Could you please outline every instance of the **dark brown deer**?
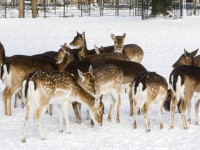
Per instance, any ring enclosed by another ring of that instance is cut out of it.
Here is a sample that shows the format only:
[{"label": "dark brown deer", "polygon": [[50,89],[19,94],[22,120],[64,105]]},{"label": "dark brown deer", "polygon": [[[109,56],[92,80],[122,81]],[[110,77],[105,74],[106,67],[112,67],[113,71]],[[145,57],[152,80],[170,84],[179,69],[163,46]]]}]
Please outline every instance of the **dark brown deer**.
[{"label": "dark brown deer", "polygon": [[195,66],[182,65],[175,68],[170,75],[169,81],[171,90],[173,94],[172,102],[171,119],[171,127],[173,130],[174,126],[174,118],[176,106],[177,105],[179,112],[180,112],[183,123],[183,127],[184,129],[188,129],[187,124],[185,117],[185,111],[186,107],[190,104],[192,97],[195,97],[196,101],[195,102],[195,124],[198,124],[198,112],[200,96],[200,78],[199,80],[200,72],[200,68]]},{"label": "dark brown deer", "polygon": [[86,91],[79,85],[74,77],[70,74],[66,72],[54,71],[45,71],[39,70],[31,73],[27,80],[23,82],[23,89],[26,100],[26,107],[25,128],[23,137],[22,142],[26,142],[27,126],[32,113],[36,105],[36,109],[33,117],[37,127],[40,134],[41,139],[44,140],[45,136],[41,126],[40,119],[43,113],[49,104],[58,104],[58,112],[60,120],[60,132],[63,133],[63,113],[65,118],[67,131],[68,134],[72,134],[69,125],[69,117],[70,103],[74,101],[81,103],[89,110],[92,119],[97,125],[102,125],[104,110],[104,106],[99,98],[95,98]]},{"label": "dark brown deer", "polygon": [[[200,67],[200,57],[196,56],[198,57],[195,57],[198,51],[198,49],[190,53],[188,52],[184,49],[184,54],[181,55],[181,56],[172,67],[175,68],[181,65],[185,65],[194,66]],[[188,121],[191,125],[191,101],[188,105]],[[195,99],[195,101],[199,101],[199,99]],[[195,109],[197,109],[196,106]]]},{"label": "dark brown deer", "polygon": [[137,129],[136,118],[136,114],[138,109],[143,102],[144,102],[142,109],[142,113],[146,128],[146,129],[149,133],[150,130],[150,126],[149,128],[150,122],[150,116],[153,103],[154,103],[157,105],[160,121],[160,128],[164,127],[163,126],[162,115],[162,110],[163,104],[166,99],[168,96],[168,84],[165,78],[161,76],[154,72],[142,72],[134,79],[132,87],[132,92],[134,101],[133,114],[133,119],[134,121],[133,128]]},{"label": "dark brown deer", "polygon": [[96,96],[96,95],[99,96],[103,94],[103,95],[107,95],[107,99],[109,96],[110,103],[111,101],[110,108],[110,109],[108,117],[108,121],[111,121],[112,114],[114,107],[116,101],[117,105],[117,115],[116,122],[119,123],[120,121],[120,113],[121,99],[120,95],[121,91],[121,86],[123,78],[123,74],[122,69],[118,67],[111,64],[101,67],[98,68],[93,71],[92,65],[87,73],[83,73],[79,70],[78,69],[79,73],[81,80],[83,87]]},{"label": "dark brown deer", "polygon": [[136,62],[126,61],[112,59],[100,58],[102,59],[98,59],[90,62],[97,68],[110,64],[112,64],[122,69],[123,73],[123,79],[121,88],[127,89],[128,95],[129,93],[130,107],[130,114],[132,117],[133,113],[133,105],[132,90],[132,83],[134,79],[138,74],[142,72],[147,71],[145,67],[142,65]]},{"label": "dark brown deer", "polygon": [[13,95],[21,89],[21,85],[22,81],[26,75],[36,70],[58,70],[62,71],[71,60],[70,59],[68,55],[67,54],[63,62],[59,64],[54,63],[54,62],[47,59],[43,59],[32,56],[31,56],[16,55],[11,57],[5,62],[4,62],[1,68],[1,77],[2,81],[5,85],[5,88],[3,92],[3,96],[5,113],[11,116],[11,99]]}]

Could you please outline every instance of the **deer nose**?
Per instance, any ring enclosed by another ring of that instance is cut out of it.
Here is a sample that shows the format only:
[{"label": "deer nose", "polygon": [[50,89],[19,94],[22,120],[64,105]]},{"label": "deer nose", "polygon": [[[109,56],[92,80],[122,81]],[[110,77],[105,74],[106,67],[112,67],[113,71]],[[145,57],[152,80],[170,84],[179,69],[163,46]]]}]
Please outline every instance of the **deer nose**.
[{"label": "deer nose", "polygon": [[120,51],[122,51],[122,48],[117,49]]},{"label": "deer nose", "polygon": [[96,94],[96,92],[93,93]]}]

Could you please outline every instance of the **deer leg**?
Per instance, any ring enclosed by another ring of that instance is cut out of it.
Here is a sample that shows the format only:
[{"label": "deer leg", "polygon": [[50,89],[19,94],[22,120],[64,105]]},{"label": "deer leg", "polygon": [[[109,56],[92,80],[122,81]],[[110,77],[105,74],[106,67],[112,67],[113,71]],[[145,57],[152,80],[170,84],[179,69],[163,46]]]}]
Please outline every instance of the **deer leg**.
[{"label": "deer leg", "polygon": [[147,116],[148,118],[147,113],[149,110],[149,109],[151,106],[153,102],[147,102],[149,103],[145,102],[142,108],[142,113],[145,124],[146,128],[146,129],[149,133],[150,130],[148,122],[148,119]]},{"label": "deer leg", "polygon": [[133,121],[134,119],[133,128],[136,129],[137,128],[136,119],[137,113],[138,105],[137,101],[134,102],[133,113]]},{"label": "deer leg", "polygon": [[161,101],[157,102],[157,106],[159,115],[160,125],[160,129],[164,128],[163,127],[162,114],[162,108],[164,100],[159,100]]},{"label": "deer leg", "polygon": [[120,112],[121,100],[120,95],[118,95],[117,108],[117,115],[116,122],[119,123],[120,123]]},{"label": "deer leg", "polygon": [[26,108],[26,114],[24,128],[24,135],[22,141],[22,142],[26,142],[27,129],[30,118],[30,116],[31,116],[34,109],[34,105],[35,107],[34,103],[32,103],[29,101]]},{"label": "deer leg", "polygon": [[91,120],[91,128],[95,127],[94,126],[94,123],[92,119]]},{"label": "deer leg", "polygon": [[11,111],[11,99],[13,95],[17,90],[18,92],[18,90],[11,88],[9,90],[8,88],[7,97],[7,112],[9,116],[12,116]]},{"label": "deer leg", "polygon": [[199,102],[200,102],[199,99],[195,99],[195,125],[199,125],[198,120],[198,116]]},{"label": "deer leg", "polygon": [[90,118],[90,114],[88,109],[87,111],[87,120],[91,119]]},{"label": "deer leg", "polygon": [[130,116],[133,116],[133,98],[131,84],[128,89],[129,98],[130,104]]},{"label": "deer leg", "polygon": [[[191,101],[188,105],[188,121],[190,125],[191,123]],[[195,106],[195,108],[196,108],[196,107]]]},{"label": "deer leg", "polygon": [[69,123],[69,117],[70,105],[70,101],[69,100],[65,100],[63,104],[63,111],[65,118],[67,130],[67,134],[71,134]]},{"label": "deer leg", "polygon": [[15,103],[14,108],[18,107],[17,106],[18,93],[16,93],[15,96]]},{"label": "deer leg", "polygon": [[185,98],[182,98],[179,108],[182,120],[183,124],[183,128],[186,129],[188,129],[186,120],[185,115],[185,110],[187,106],[188,103],[187,102]]},{"label": "deer leg", "polygon": [[147,112],[147,116],[148,126],[150,126],[150,116],[152,111],[152,107],[150,107]]},{"label": "deer leg", "polygon": [[78,110],[80,121],[81,119],[81,103],[78,103],[78,109],[80,110]]},{"label": "deer leg", "polygon": [[106,96],[110,98],[110,104],[111,102],[110,107],[110,109],[108,117],[108,121],[111,121],[112,114],[115,103],[115,101],[111,95],[109,94]]},{"label": "deer leg", "polygon": [[81,120],[79,114],[77,107],[78,107],[78,102],[73,102],[72,104],[73,108],[76,118],[77,123],[80,124],[81,124]]},{"label": "deer leg", "polygon": [[7,97],[8,87],[6,87],[3,92],[2,95],[3,93],[4,106],[4,110],[5,114],[9,113],[7,111]]},{"label": "deer leg", "polygon": [[52,110],[53,104],[49,104],[48,107],[48,112],[51,117],[52,115]]},{"label": "deer leg", "polygon": [[62,105],[57,105],[58,115],[59,113],[60,125],[60,131],[58,132],[62,133],[63,131],[63,118]]},{"label": "deer leg", "polygon": [[177,100],[175,96],[174,95],[172,99],[172,103],[171,116],[171,124],[170,128],[173,129],[174,127],[174,119],[175,111],[177,103]]},{"label": "deer leg", "polygon": [[42,129],[40,121],[41,116],[47,107],[49,105],[47,104],[44,106],[38,106],[34,115],[34,117],[33,117],[38,130],[41,138],[43,140],[45,140],[45,136]]},{"label": "deer leg", "polygon": [[21,100],[21,107],[24,108],[25,107],[25,103],[22,91],[21,89],[18,93],[20,94]]}]

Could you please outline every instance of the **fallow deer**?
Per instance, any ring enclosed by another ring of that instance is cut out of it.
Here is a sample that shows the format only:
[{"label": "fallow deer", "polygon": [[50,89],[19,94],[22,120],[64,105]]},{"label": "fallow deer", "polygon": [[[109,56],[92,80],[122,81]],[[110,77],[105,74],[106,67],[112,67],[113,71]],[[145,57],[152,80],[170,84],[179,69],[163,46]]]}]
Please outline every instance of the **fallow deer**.
[{"label": "fallow deer", "polygon": [[4,62],[1,68],[1,77],[2,81],[5,85],[5,88],[3,92],[3,96],[5,113],[11,116],[11,101],[12,95],[19,91],[21,89],[21,85],[22,81],[26,75],[36,70],[60,70],[62,71],[71,60],[70,59],[68,55],[67,54],[63,62],[59,64],[54,63],[54,62],[47,59],[43,59],[32,56],[31,56],[16,55],[11,57],[5,62]]},{"label": "fallow deer", "polygon": [[65,117],[67,132],[69,134],[71,134],[69,123],[69,118],[70,102],[76,101],[83,104],[89,111],[92,119],[97,125],[102,125],[103,120],[104,106],[99,98],[95,98],[86,91],[79,85],[74,77],[70,74],[66,72],[53,71],[49,71],[39,70],[31,73],[27,80],[23,82],[23,90],[25,93],[26,103],[26,107],[25,128],[23,137],[22,142],[26,142],[26,136],[28,123],[31,115],[36,106],[36,110],[34,114],[34,120],[40,134],[41,139],[44,140],[45,136],[42,129],[40,121],[41,116],[49,104],[58,104],[58,112],[60,120],[60,132],[63,133],[63,112]]},{"label": "fallow deer", "polygon": [[142,102],[143,103],[144,102],[142,109],[142,113],[146,128],[146,129],[149,133],[150,129],[149,125],[150,123],[150,118],[151,110],[153,103],[156,103],[157,105],[160,121],[160,128],[164,127],[163,126],[162,115],[162,110],[163,104],[166,99],[168,95],[168,85],[166,79],[163,77],[154,72],[142,72],[134,79],[132,87],[132,92],[134,101],[133,114],[133,119],[134,121],[133,128],[137,129],[136,118],[136,113]]},{"label": "fallow deer", "polygon": [[104,50],[103,46],[102,45],[99,49],[95,44],[95,50],[96,54],[101,54],[106,53]]},{"label": "fallow deer", "polygon": [[121,88],[127,89],[127,93],[129,94],[130,106],[130,113],[131,117],[133,114],[133,101],[131,89],[132,89],[132,82],[137,75],[142,72],[147,71],[145,67],[142,65],[136,62],[126,61],[112,59],[100,58],[102,59],[98,59],[90,62],[96,67],[96,68],[110,64],[112,64],[122,69],[123,73],[123,79]]},{"label": "fallow deer", "polygon": [[104,53],[100,54],[97,54],[89,55],[81,59],[84,61],[89,61],[90,62],[97,59],[104,58],[115,59],[119,60],[130,61],[128,57],[126,55],[118,53]]},{"label": "fallow deer", "polygon": [[[83,87],[80,76],[79,77],[78,70],[80,70],[82,72],[88,72],[90,66],[93,66],[93,68],[95,68],[91,63],[86,61],[73,61],[71,62],[65,67],[64,71],[65,71],[72,74],[75,78],[79,84],[80,85]],[[80,125],[81,121],[81,104],[76,102],[74,102],[72,103],[76,118],[78,124],[79,123]],[[89,114],[87,110],[87,119],[89,119],[90,118],[88,114]]]},{"label": "fallow deer", "polygon": [[200,72],[200,68],[195,66],[182,65],[177,67],[171,72],[169,79],[170,87],[173,94],[172,102],[171,119],[171,128],[174,128],[174,118],[176,106],[176,104],[181,115],[183,123],[183,127],[184,129],[188,129],[187,124],[185,117],[185,110],[191,101],[192,97],[195,97],[196,100],[195,105],[195,124],[198,124],[198,113],[200,94],[200,78],[199,80]]},{"label": "fallow deer", "polygon": [[[173,64],[172,67],[175,68],[181,65],[185,65],[194,66],[200,67],[200,57],[196,56],[198,57],[195,57],[198,51],[198,49],[190,53],[188,52],[184,49],[184,54],[182,54],[180,58],[176,61],[177,62]],[[191,125],[191,101],[188,105],[188,121]],[[194,103],[198,103],[199,100],[198,97],[194,97],[198,99],[195,99],[196,102]],[[197,109],[196,106],[195,109]]]},{"label": "fallow deer", "polygon": [[114,43],[114,52],[121,53],[127,56],[129,56],[127,57],[131,60],[129,61],[132,61],[140,63],[142,61],[144,52],[143,51],[138,45],[134,44],[132,44],[124,45],[124,39],[126,36],[125,32],[122,36],[116,36],[113,34],[111,34],[111,38],[113,39]]},{"label": "fallow deer", "polygon": [[111,103],[110,105],[110,109],[108,117],[108,121],[111,121],[112,113],[116,101],[117,105],[117,117],[116,122],[119,123],[120,121],[120,115],[121,97],[120,99],[121,86],[123,78],[123,73],[121,69],[121,68],[118,67],[111,64],[110,64],[103,67],[100,67],[96,69],[93,71],[92,65],[87,73],[82,73],[79,69],[78,71],[81,78],[82,84],[84,87],[86,89],[94,95],[100,96],[101,95],[107,95],[107,97],[109,97]]},{"label": "fallow deer", "polygon": [[[120,52],[118,51],[114,51],[116,48],[113,47],[118,47],[119,50],[119,45],[121,46],[120,49],[124,48],[123,49],[120,53],[122,53],[127,56],[130,60],[130,61],[141,62],[143,57],[143,51],[138,45],[134,44],[132,44],[124,45],[124,42],[125,34],[122,36],[116,36],[112,34],[111,33],[111,38],[115,41],[113,46],[104,47],[104,51],[107,53]],[[95,50],[94,49],[90,50],[87,49],[86,39],[85,36],[85,32],[84,32],[81,34],[80,35],[77,31],[77,34],[74,39],[70,44],[70,46],[81,48],[82,48],[81,52],[81,56],[84,57],[88,56],[89,55],[95,54]]]}]

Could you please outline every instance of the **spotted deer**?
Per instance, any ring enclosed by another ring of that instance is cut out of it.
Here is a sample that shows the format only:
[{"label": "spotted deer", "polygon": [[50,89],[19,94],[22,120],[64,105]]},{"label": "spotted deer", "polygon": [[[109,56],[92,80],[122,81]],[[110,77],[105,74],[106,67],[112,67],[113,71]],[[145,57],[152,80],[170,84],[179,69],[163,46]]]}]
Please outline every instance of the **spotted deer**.
[{"label": "spotted deer", "polygon": [[[65,71],[72,74],[75,78],[79,84],[80,85],[83,87],[80,76],[79,77],[78,70],[80,70],[82,72],[88,72],[90,66],[93,66],[91,67],[95,68],[90,62],[84,61],[74,61],[70,62],[65,68],[64,71]],[[81,104],[77,102],[73,102],[72,104],[74,112],[76,117],[77,123],[79,123],[80,125],[81,121]],[[89,116],[89,111],[87,111],[87,119],[91,118]]]},{"label": "spotted deer", "polygon": [[[129,94],[130,108],[130,114],[132,117],[133,113],[133,105],[132,90],[132,83],[134,79],[138,74],[142,72],[147,71],[145,67],[142,65],[136,62],[126,61],[112,59],[100,58],[102,59],[98,59],[90,62],[97,68],[110,64],[112,64],[122,69],[123,75],[123,79],[121,87],[124,89],[127,89],[127,93]],[[139,110],[138,113],[140,113]]]},{"label": "spotted deer", "polygon": [[63,62],[59,64],[54,63],[54,62],[47,59],[43,59],[32,56],[17,55],[10,57],[6,62],[5,61],[1,67],[1,77],[2,81],[5,85],[5,88],[3,92],[4,107],[5,113],[11,116],[11,99],[13,95],[21,89],[21,84],[25,76],[30,73],[36,70],[58,70],[62,71],[65,67],[71,60],[67,54]]},{"label": "spotted deer", "polygon": [[172,102],[171,119],[171,127],[173,130],[174,126],[174,118],[176,106],[176,104],[181,115],[182,120],[184,129],[188,129],[187,124],[185,117],[185,111],[186,107],[190,104],[192,97],[195,97],[196,101],[195,102],[195,124],[198,124],[198,113],[200,94],[200,78],[199,80],[200,72],[200,68],[195,66],[182,65],[177,67],[171,72],[169,80],[171,90],[173,94]]},{"label": "spotted deer", "polygon": [[36,107],[35,113],[34,113],[33,117],[36,125],[40,134],[41,139],[44,140],[45,136],[41,126],[40,119],[43,113],[49,104],[56,104],[58,107],[58,112],[60,120],[60,128],[59,130],[62,134],[63,130],[63,114],[64,114],[66,125],[68,135],[72,133],[69,126],[69,118],[70,102],[76,101],[82,104],[89,110],[92,120],[97,124],[101,126],[103,121],[104,106],[99,98],[95,98],[81,87],[77,82],[75,78],[70,74],[66,72],[54,71],[50,71],[40,70],[30,74],[26,81],[23,81],[22,88],[25,94],[26,108],[25,127],[22,142],[26,142],[26,138],[28,123],[32,113],[35,107]]},{"label": "spotted deer", "polygon": [[154,103],[157,105],[160,121],[160,128],[164,127],[163,126],[162,115],[162,110],[163,104],[166,99],[168,96],[168,85],[166,79],[163,77],[154,72],[142,72],[134,79],[132,87],[132,93],[134,101],[133,114],[133,118],[134,122],[133,124],[133,128],[137,129],[136,119],[136,115],[137,111],[141,104],[142,103],[144,103],[142,107],[142,115],[145,123],[146,129],[149,133],[150,130],[150,126],[149,128],[150,122],[150,116],[153,103]]},{"label": "spotted deer", "polygon": [[118,67],[111,64],[110,64],[103,67],[100,67],[94,70],[93,70],[92,66],[90,66],[89,71],[85,73],[82,73],[79,69],[78,71],[81,78],[82,84],[84,87],[86,89],[94,95],[100,96],[102,94],[107,96],[107,98],[109,98],[111,103],[110,105],[110,109],[108,117],[108,121],[111,121],[112,114],[114,107],[116,101],[117,105],[117,115],[116,122],[119,123],[120,121],[120,115],[121,97],[120,99],[121,86],[123,78],[123,74],[122,70]]},{"label": "spotted deer", "polygon": [[[182,54],[180,58],[175,62],[177,63],[174,63],[172,67],[175,68],[181,65],[195,66],[200,67],[200,57],[196,56],[198,57],[195,57],[198,51],[198,49],[190,53],[188,52],[184,49],[184,54]],[[188,121],[191,125],[191,101],[188,105]],[[195,104],[197,104],[200,99],[198,98],[200,97],[195,97]],[[196,106],[195,108],[195,112],[197,111],[198,113],[198,109]],[[198,116],[195,115],[195,119],[196,118],[195,120],[198,120],[197,116],[198,118]],[[198,122],[194,123],[197,124],[198,124]]]}]

